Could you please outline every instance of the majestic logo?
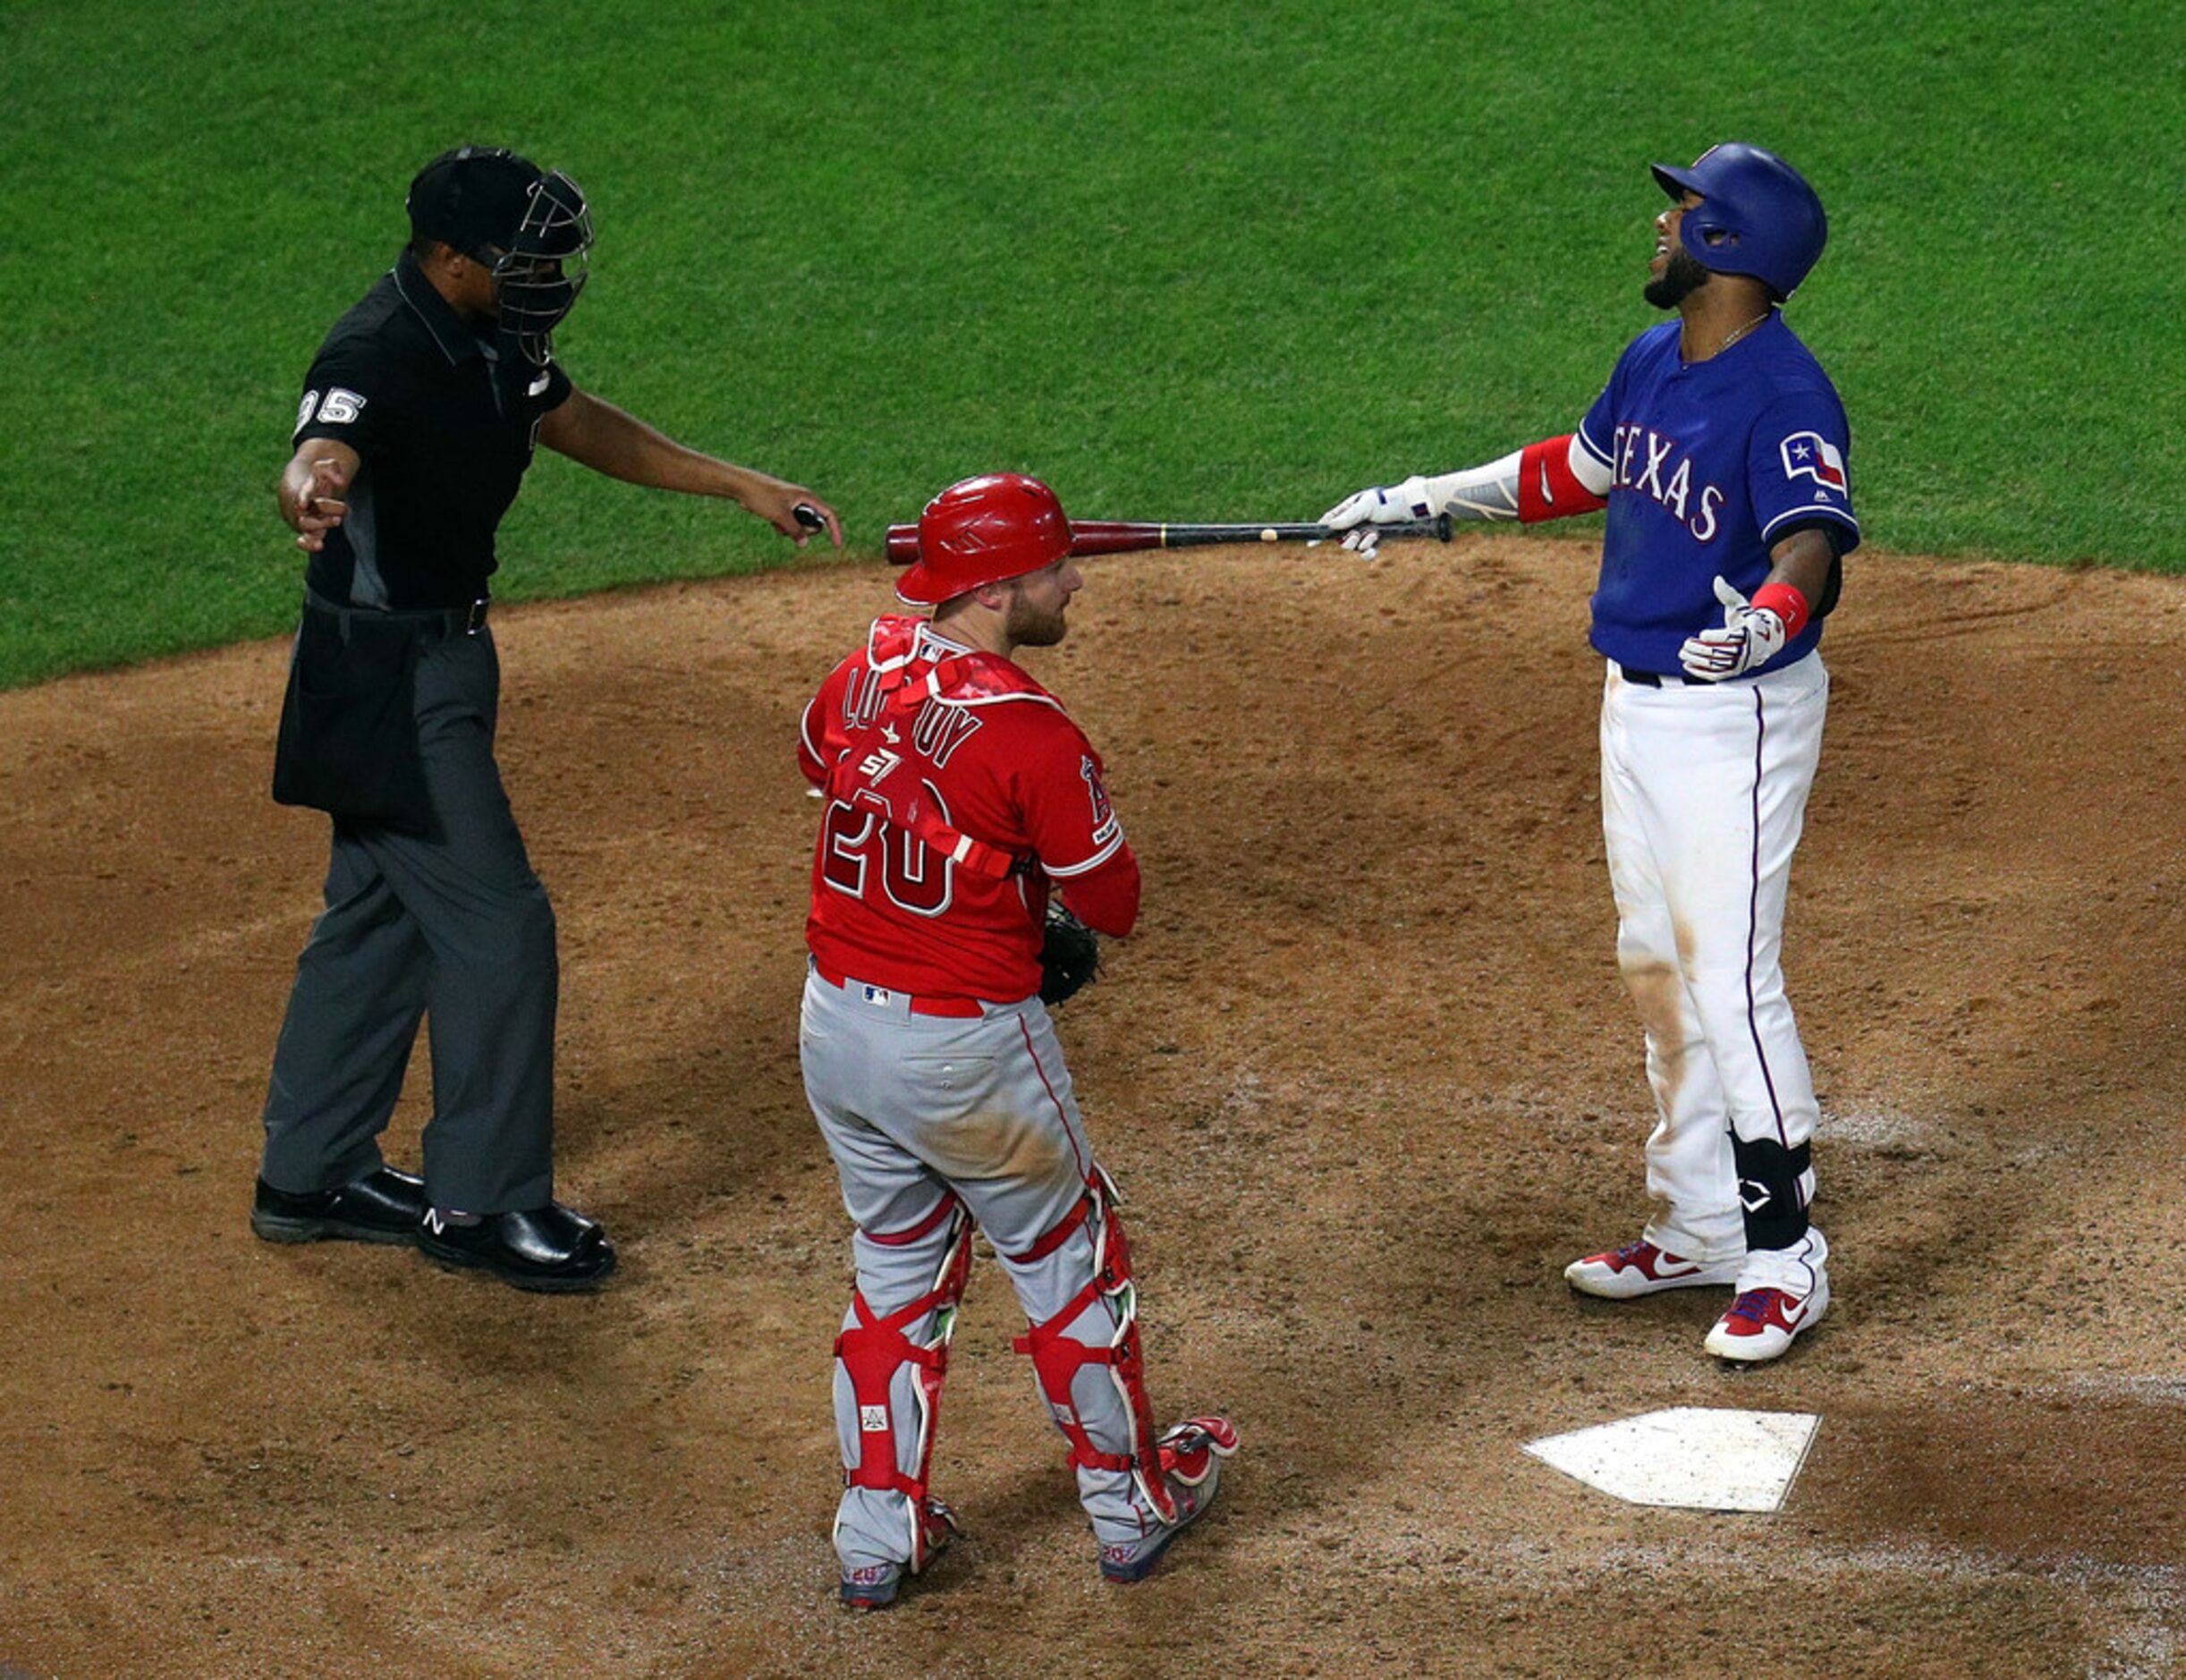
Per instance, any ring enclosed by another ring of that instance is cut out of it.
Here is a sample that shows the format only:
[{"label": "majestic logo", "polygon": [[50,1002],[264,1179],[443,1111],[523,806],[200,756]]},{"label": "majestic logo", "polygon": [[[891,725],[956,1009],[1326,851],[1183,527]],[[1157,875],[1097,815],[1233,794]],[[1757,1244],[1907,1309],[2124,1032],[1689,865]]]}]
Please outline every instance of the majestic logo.
[{"label": "majestic logo", "polygon": [[1787,477],[1807,476],[1826,488],[1842,493],[1847,488],[1848,480],[1842,452],[1815,431],[1801,431],[1785,437],[1781,445],[1781,456]]}]

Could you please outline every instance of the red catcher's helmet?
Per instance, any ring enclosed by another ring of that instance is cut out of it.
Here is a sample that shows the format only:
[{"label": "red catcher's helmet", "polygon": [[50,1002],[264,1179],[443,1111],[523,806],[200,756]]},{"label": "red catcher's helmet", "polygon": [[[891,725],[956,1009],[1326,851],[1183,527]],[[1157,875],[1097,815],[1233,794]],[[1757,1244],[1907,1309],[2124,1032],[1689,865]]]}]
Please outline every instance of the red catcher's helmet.
[{"label": "red catcher's helmet", "polygon": [[1071,526],[1055,493],[1042,481],[1020,473],[999,473],[966,479],[940,492],[922,510],[918,527],[918,559],[900,576],[895,589],[902,600],[917,605],[936,605],[981,586],[1036,572],[1068,556],[1072,543]]}]

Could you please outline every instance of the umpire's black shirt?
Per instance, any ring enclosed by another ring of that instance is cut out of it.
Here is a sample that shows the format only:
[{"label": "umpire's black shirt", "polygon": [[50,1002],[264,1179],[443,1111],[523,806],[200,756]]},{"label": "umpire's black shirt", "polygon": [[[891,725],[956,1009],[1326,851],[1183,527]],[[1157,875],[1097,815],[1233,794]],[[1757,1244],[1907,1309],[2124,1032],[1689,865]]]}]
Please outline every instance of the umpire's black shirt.
[{"label": "umpire's black shirt", "polygon": [[362,464],[347,495],[349,513],[310,559],[306,581],[312,593],[333,604],[394,610],[463,607],[487,594],[487,580],[496,568],[495,533],[531,460],[539,419],[568,399],[572,385],[559,365],[499,370],[496,346],[461,319],[405,250],[396,264],[329,332],[310,368],[293,440],[336,438],[357,451]]}]

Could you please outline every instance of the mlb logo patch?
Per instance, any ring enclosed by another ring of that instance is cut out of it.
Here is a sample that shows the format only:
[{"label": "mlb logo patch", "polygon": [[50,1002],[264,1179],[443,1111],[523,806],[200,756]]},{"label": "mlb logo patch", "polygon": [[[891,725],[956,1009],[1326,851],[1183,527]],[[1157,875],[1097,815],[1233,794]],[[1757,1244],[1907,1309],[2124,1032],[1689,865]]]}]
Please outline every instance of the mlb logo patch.
[{"label": "mlb logo patch", "polygon": [[1831,490],[1844,491],[1848,482],[1842,452],[1814,431],[1802,431],[1787,437],[1781,445],[1783,462],[1787,477],[1808,476]]},{"label": "mlb logo patch", "polygon": [[892,1002],[892,992],[886,988],[870,985],[862,985],[861,991],[865,1001],[877,1005],[885,1007]]}]

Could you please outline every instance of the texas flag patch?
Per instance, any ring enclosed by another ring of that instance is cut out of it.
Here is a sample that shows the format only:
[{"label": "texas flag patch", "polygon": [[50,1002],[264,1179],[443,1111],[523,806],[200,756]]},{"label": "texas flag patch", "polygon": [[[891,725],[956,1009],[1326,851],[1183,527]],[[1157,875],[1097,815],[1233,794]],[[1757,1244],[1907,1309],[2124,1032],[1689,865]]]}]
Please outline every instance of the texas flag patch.
[{"label": "texas flag patch", "polygon": [[1842,453],[1815,431],[1801,431],[1786,437],[1780,446],[1786,477],[1809,476],[1827,488],[1843,492],[1848,483]]}]

